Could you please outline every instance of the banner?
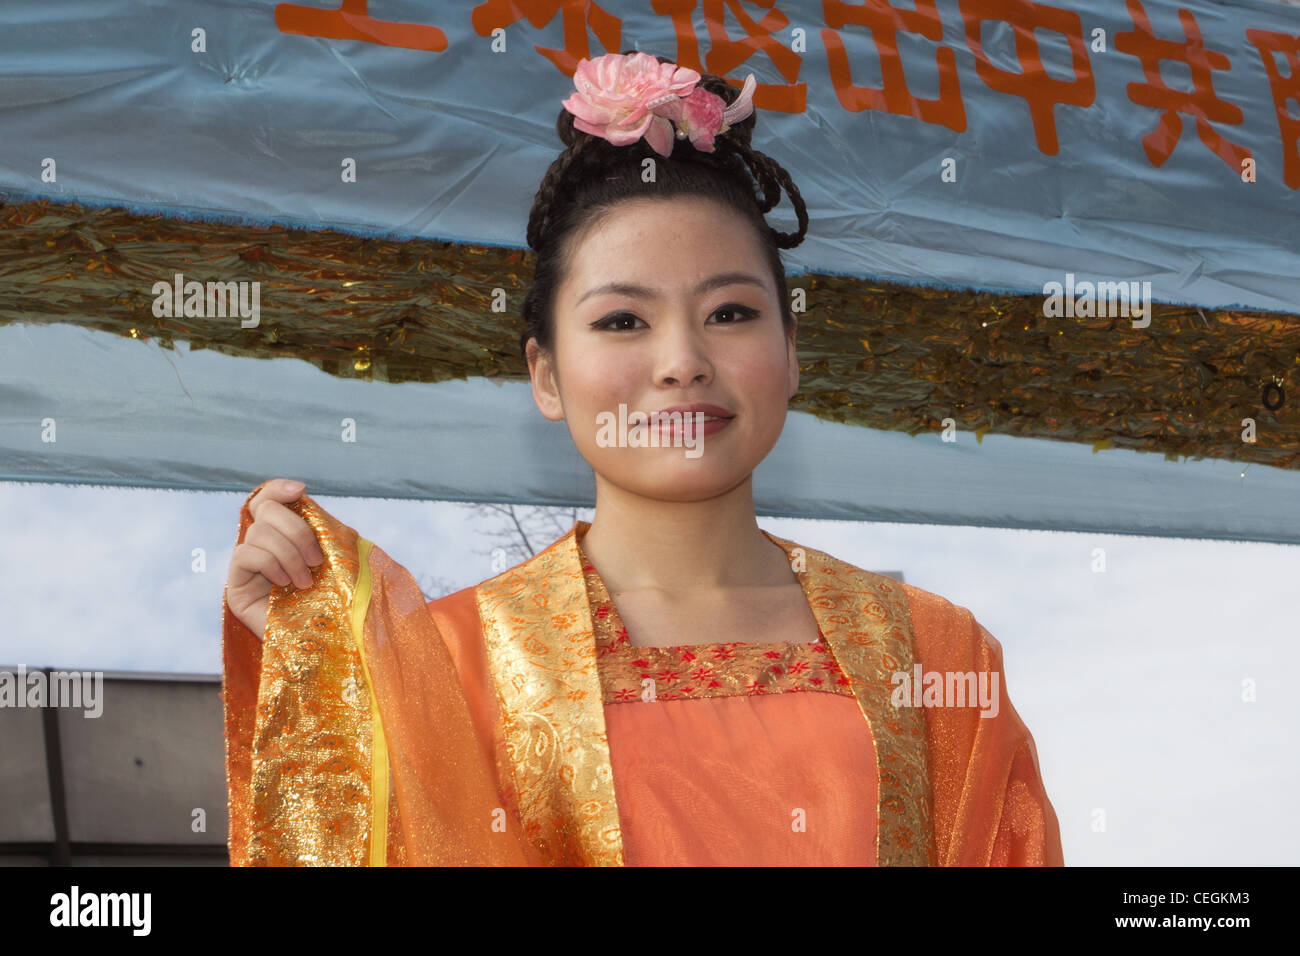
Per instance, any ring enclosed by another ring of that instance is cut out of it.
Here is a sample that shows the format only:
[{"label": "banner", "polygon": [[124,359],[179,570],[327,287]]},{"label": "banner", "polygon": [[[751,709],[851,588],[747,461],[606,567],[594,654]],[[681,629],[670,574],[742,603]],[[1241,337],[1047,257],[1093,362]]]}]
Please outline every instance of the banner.
[{"label": "banner", "polygon": [[[1148,283],[1155,301],[1294,312],[1300,302],[1300,112],[1300,9],[1275,3],[1147,0],[915,0],[912,9],[882,1],[635,0],[617,3],[497,0],[474,4],[389,0],[302,3],[103,0],[92,5],[8,0],[0,41],[0,190],[8,200],[44,196],[160,213],[521,247],[534,190],[560,147],[553,125],[579,59],[634,48],[740,82],[753,72],[760,116],[754,145],[789,169],[810,208],[809,240],[785,255],[792,272],[809,270],[944,286],[1034,293],[1066,280]],[[787,231],[795,222],[785,201],[770,219]]]}]

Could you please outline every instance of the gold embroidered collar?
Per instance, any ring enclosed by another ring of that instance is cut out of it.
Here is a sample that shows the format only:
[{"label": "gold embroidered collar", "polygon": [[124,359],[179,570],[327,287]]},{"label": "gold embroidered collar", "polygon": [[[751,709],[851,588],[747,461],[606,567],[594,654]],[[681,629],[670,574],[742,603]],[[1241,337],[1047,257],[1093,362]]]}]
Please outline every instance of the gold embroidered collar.
[{"label": "gold embroidered collar", "polygon": [[[571,530],[534,557],[479,585],[475,593],[513,769],[524,831],[546,858],[557,865],[620,865],[624,864],[619,813],[615,798],[594,627],[577,542],[591,524],[578,520]],[[838,667],[846,674],[875,741],[879,787],[877,865],[932,865],[935,859],[924,716],[920,708],[894,708],[891,703],[893,673],[913,669],[914,645],[907,598],[899,582],[763,531],[766,536],[785,551]]]}]

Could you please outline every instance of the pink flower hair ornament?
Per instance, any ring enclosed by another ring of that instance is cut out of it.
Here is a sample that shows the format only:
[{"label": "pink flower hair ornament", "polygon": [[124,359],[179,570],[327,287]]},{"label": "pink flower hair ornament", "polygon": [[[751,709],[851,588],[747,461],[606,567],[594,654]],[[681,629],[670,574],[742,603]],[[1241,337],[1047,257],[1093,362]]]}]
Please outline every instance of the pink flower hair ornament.
[{"label": "pink flower hair ornament", "polygon": [[573,127],[583,132],[603,138],[617,146],[630,145],[643,137],[655,152],[664,157],[671,155],[674,139],[689,139],[693,147],[704,152],[715,152],[715,137],[753,113],[754,75],[748,75],[737,99],[729,107],[720,96],[697,86],[702,76],[696,71],[670,63],[661,63],[651,54],[639,52],[634,54],[609,54],[580,61],[574,75],[575,92],[561,103],[574,116]]}]

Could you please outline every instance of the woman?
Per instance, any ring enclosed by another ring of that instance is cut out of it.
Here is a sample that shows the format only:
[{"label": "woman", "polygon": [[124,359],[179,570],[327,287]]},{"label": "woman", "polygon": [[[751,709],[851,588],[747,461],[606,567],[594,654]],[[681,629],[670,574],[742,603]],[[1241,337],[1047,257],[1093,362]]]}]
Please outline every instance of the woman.
[{"label": "woman", "polygon": [[[597,478],[596,511],[535,557],[487,581],[427,604],[408,572],[281,479],[260,485],[245,504],[225,600],[224,661],[232,862],[239,864],[668,864],[1061,865],[1059,825],[1040,778],[1034,741],[1005,695],[999,645],[963,607],[762,531],[755,521],[751,473],[776,443],[800,378],[780,251],[803,240],[808,215],[786,171],[751,147],[753,77],[740,89],[644,53],[584,59],[556,124],[566,149],[544,176],[526,236],[538,255],[521,340],[537,406],[548,419],[562,420]],[[798,214],[798,232],[782,235],[763,221],[785,187]]]}]

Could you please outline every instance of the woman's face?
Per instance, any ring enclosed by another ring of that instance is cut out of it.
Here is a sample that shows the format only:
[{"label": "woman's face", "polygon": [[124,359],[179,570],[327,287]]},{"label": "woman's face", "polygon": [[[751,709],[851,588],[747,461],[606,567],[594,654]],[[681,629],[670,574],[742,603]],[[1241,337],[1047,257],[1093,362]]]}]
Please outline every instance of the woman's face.
[{"label": "woman's face", "polygon": [[[697,198],[629,200],[584,237],[574,252],[570,271],[556,293],[553,355],[542,352],[530,341],[528,351],[535,402],[548,419],[566,421],[576,447],[600,478],[637,495],[661,500],[698,501],[725,493],[745,481],[777,442],[799,381],[794,332],[785,333],[777,290],[753,227],[724,204]],[[723,428],[696,432],[692,414],[686,433],[658,430],[658,447],[636,447],[634,441],[649,445],[651,430],[621,425],[633,412],[652,413],[695,402],[719,406],[732,416]]]}]

